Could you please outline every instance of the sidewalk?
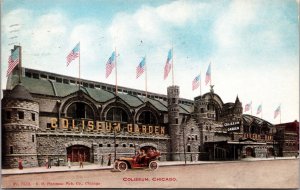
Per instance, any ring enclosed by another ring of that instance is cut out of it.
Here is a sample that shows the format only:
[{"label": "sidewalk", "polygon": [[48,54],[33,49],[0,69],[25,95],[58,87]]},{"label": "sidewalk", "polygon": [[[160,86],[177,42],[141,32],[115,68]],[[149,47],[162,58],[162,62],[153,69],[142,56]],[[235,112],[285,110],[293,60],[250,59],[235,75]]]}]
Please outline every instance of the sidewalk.
[{"label": "sidewalk", "polygon": [[[100,170],[109,170],[113,169],[113,165],[109,166],[102,166],[95,164],[91,164],[87,165],[84,165],[83,169],[78,167],[80,166],[76,165],[75,165],[70,168],[67,167],[69,166],[52,166],[52,168],[48,169],[44,167],[25,168],[22,170],[17,169],[19,168],[9,169],[2,169],[2,175],[15,175],[22,174],[41,173],[62,172],[70,171],[74,172],[75,171],[79,171]],[[215,164],[230,163],[239,162],[256,161],[277,160],[284,160],[297,159],[294,157],[276,157],[275,160],[273,156],[269,158],[245,158],[240,160],[224,161],[193,161],[195,162],[186,161],[186,165],[184,161],[169,161],[159,162],[159,167],[170,166],[191,165],[208,164]]]}]

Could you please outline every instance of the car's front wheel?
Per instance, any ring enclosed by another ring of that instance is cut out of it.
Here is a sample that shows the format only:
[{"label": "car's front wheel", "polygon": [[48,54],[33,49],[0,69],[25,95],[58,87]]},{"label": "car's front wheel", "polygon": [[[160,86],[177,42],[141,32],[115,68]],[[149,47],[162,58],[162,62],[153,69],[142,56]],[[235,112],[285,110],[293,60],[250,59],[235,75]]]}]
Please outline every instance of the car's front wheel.
[{"label": "car's front wheel", "polygon": [[119,161],[118,166],[118,170],[121,171],[125,171],[129,168],[128,167],[127,163],[123,161]]},{"label": "car's front wheel", "polygon": [[158,162],[154,161],[151,161],[149,164],[149,169],[151,170],[155,170],[159,167]]}]

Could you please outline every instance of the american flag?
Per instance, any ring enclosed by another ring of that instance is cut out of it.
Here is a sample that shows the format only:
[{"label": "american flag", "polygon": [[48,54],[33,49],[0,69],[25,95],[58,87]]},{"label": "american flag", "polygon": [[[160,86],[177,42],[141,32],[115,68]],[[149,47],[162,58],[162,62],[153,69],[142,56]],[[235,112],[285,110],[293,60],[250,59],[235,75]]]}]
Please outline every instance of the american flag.
[{"label": "american flag", "polygon": [[80,56],[80,41],[69,54],[67,57],[67,66],[74,60],[78,57]]},{"label": "american flag", "polygon": [[245,105],[245,112],[249,111],[252,105],[252,100],[251,102]]},{"label": "american flag", "polygon": [[108,60],[106,64],[106,78],[108,78],[108,77],[111,73],[113,69],[115,66],[115,57],[116,59],[115,51],[113,51],[111,56]]},{"label": "american flag", "polygon": [[257,109],[257,115],[261,113],[262,109],[262,105],[259,105]]},{"label": "american flag", "polygon": [[193,90],[197,89],[200,85],[200,73],[199,75],[195,77],[195,78],[192,82],[192,90]]},{"label": "american flag", "polygon": [[7,76],[11,73],[16,66],[20,63],[20,49],[18,46],[12,53],[9,57],[8,64]]},{"label": "american flag", "polygon": [[166,79],[167,78],[172,66],[172,65],[171,61],[173,56],[172,53],[172,49],[170,49],[168,53],[168,55],[166,63],[164,69],[164,79]]},{"label": "american flag", "polygon": [[277,109],[275,110],[274,115],[274,119],[280,114],[281,110],[281,106],[279,105]]},{"label": "american flag", "polygon": [[210,83],[211,79],[211,64],[210,62],[208,69],[206,73],[205,84],[206,86],[208,83],[209,81]]},{"label": "american flag", "polygon": [[140,62],[136,69],[136,78],[137,78],[142,75],[145,69],[145,67],[146,61],[144,56],[141,62]]}]

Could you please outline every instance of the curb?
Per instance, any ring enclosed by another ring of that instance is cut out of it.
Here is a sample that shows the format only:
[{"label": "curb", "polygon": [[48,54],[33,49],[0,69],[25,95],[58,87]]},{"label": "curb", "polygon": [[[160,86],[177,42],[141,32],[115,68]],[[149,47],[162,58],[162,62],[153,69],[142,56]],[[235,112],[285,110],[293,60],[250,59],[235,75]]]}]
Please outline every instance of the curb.
[{"label": "curb", "polygon": [[[284,158],[286,159],[278,158],[277,159],[273,159],[255,160],[256,159],[250,160],[252,159],[246,160],[247,159],[243,160],[227,161],[213,161],[209,162],[209,161],[201,163],[196,162],[192,163],[188,162],[186,164],[184,163],[164,164],[160,164],[159,167],[178,166],[190,166],[197,165],[216,164],[237,163],[249,162],[268,161],[272,161],[291,160],[299,160],[299,158]],[[3,176],[14,175],[35,174],[44,173],[48,173],[71,172],[77,172],[86,171],[105,170],[113,170],[113,167],[98,167],[100,168],[95,168],[79,169],[75,169],[57,170],[48,170],[46,169],[42,171],[32,171],[20,173],[16,172],[16,173],[13,172],[3,173],[3,169],[1,173]],[[15,171],[19,171],[21,170],[17,170]]]}]

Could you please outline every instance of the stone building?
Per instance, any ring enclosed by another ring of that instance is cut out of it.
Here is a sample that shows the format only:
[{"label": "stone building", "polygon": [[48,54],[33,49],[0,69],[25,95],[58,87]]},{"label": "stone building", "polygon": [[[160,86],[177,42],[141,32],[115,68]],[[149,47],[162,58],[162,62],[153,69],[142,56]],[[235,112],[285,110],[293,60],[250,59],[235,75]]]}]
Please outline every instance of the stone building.
[{"label": "stone building", "polygon": [[276,132],[274,136],[275,139],[278,144],[278,156],[295,156],[299,154],[299,122],[296,120],[297,121],[275,125],[276,129]]},{"label": "stone building", "polygon": [[116,95],[116,87],[113,85],[71,77],[27,68],[16,68],[8,78],[6,88],[3,92],[2,107],[2,168],[17,168],[17,160],[21,158],[25,167],[44,166],[46,158],[64,165],[69,157],[72,162],[78,162],[79,156],[83,156],[85,162],[90,163],[107,164],[110,153],[112,161],[121,156],[133,156],[141,148],[147,149],[151,147],[161,152],[161,161],[170,160],[176,161],[181,160],[193,161],[202,160],[233,160],[248,157],[269,157],[276,151],[278,143],[274,141],[273,136],[275,127],[270,123],[262,119],[249,115],[243,114],[242,104],[237,96],[234,102],[223,103],[222,99],[215,92],[212,85],[210,91],[191,100],[180,98],[180,86],[169,86],[166,95],[148,92],[147,97],[144,91],[123,87],[118,87]]}]

